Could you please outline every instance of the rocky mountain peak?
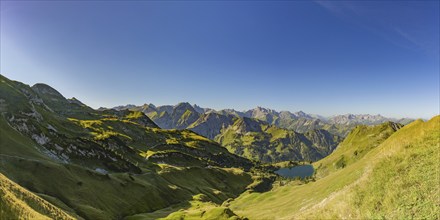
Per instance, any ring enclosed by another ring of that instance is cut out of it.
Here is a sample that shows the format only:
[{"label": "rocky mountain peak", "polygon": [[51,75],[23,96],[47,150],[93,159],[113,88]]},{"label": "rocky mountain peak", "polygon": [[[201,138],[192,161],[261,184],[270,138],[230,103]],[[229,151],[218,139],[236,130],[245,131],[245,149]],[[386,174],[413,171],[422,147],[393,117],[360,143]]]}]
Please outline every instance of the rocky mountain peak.
[{"label": "rocky mountain peak", "polygon": [[76,104],[80,106],[87,106],[79,100],[74,97],[73,97],[69,99],[68,98],[69,103]]},{"label": "rocky mountain peak", "polygon": [[195,104],[192,106],[195,110],[196,111],[201,114],[206,113],[206,109],[203,108]]},{"label": "rocky mountain peak", "polygon": [[112,109],[120,111],[123,110],[132,109],[130,108],[134,108],[137,106],[132,104],[128,104],[126,105],[122,105],[114,107]]},{"label": "rocky mountain peak", "polygon": [[159,111],[158,112],[162,113],[160,112],[168,112],[166,113],[171,114],[173,112],[174,106],[170,105],[163,105],[162,106],[158,106],[155,108]]},{"label": "rocky mountain peak", "polygon": [[187,110],[194,112],[196,112],[196,111],[193,107],[192,105],[187,102],[182,102],[178,104],[174,107],[173,112],[178,113],[182,113],[182,114]]},{"label": "rocky mountain peak", "polygon": [[276,111],[271,109],[258,106],[257,107],[253,109],[253,111],[258,113],[259,112],[268,114],[269,113],[276,113]]},{"label": "rocky mountain peak", "polygon": [[141,106],[144,108],[156,108],[156,106],[154,104],[150,103],[148,104],[146,103]]},{"label": "rocky mountain peak", "polygon": [[298,117],[303,118],[312,119],[313,117],[309,115],[302,111],[297,111],[299,112],[295,112],[294,115]]},{"label": "rocky mountain peak", "polygon": [[38,94],[42,96],[49,96],[53,99],[56,98],[63,99],[64,101],[65,97],[63,95],[53,88],[48,85],[41,83],[37,83],[31,87],[33,91],[34,91]]},{"label": "rocky mountain peak", "polygon": [[297,116],[288,111],[282,111],[279,113],[279,117],[284,119],[288,119],[297,118]]},{"label": "rocky mountain peak", "polygon": [[139,109],[146,114],[148,114],[148,113],[157,111],[156,106],[152,104],[145,104],[143,105],[142,105]]},{"label": "rocky mountain peak", "polygon": [[374,124],[379,124],[387,121],[391,119],[389,119],[384,117],[378,114],[379,115],[361,114],[356,115],[354,114],[346,114],[344,115],[340,115],[334,116],[329,118],[329,121],[335,124],[365,124],[369,125]]}]

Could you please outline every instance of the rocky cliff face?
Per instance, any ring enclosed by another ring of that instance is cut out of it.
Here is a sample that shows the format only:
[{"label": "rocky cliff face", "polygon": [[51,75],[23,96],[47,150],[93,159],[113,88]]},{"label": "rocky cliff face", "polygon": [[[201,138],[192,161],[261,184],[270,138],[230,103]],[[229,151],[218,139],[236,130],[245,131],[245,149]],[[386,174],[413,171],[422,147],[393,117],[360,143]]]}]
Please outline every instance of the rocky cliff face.
[{"label": "rocky cliff face", "polygon": [[224,115],[213,112],[208,112],[210,113],[204,114],[199,118],[199,119],[189,126],[187,128],[191,130],[208,138],[212,140],[214,140],[216,136],[220,134],[222,129],[224,129],[228,127],[232,124],[233,124],[235,118],[233,116],[229,115]]}]

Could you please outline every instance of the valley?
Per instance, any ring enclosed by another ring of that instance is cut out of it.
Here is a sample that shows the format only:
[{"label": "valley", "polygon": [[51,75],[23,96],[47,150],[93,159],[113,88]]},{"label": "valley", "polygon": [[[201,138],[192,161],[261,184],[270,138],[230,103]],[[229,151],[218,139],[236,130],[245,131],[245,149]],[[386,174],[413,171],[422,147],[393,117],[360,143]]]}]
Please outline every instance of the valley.
[{"label": "valley", "polygon": [[[214,110],[184,103],[174,106],[134,105],[94,109],[75,98],[68,99],[48,85],[40,83],[30,86],[0,75],[0,188],[1,198],[0,215],[9,219],[241,219],[317,219],[340,218],[439,218],[439,171],[438,162],[440,134],[440,117],[436,116],[428,121],[386,118],[379,115],[341,115],[328,118],[299,112],[280,112],[259,107],[250,111]],[[277,175],[278,169],[299,168],[300,166],[313,167],[310,175],[294,179]]]}]

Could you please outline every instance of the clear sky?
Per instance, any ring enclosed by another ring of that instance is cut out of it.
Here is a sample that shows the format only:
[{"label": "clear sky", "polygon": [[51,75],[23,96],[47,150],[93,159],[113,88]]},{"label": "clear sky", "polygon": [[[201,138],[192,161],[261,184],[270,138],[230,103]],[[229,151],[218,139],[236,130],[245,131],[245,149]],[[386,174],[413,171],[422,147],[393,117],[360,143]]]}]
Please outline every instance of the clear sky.
[{"label": "clear sky", "polygon": [[38,82],[49,84],[67,97],[75,97],[93,107],[149,103],[160,104],[173,104],[184,101],[215,109],[230,108],[241,110],[262,106],[279,110],[302,111],[326,115],[353,113],[381,114],[392,117],[421,117],[428,118],[439,113],[439,1],[214,1],[60,1],[9,1],[1,0],[1,73],[7,77],[31,85]]}]

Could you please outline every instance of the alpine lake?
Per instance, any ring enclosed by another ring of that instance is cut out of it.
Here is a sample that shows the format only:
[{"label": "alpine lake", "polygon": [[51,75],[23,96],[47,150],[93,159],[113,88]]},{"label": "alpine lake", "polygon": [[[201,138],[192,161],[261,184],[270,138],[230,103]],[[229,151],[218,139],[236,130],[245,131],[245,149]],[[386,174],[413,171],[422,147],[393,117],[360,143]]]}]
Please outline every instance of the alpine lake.
[{"label": "alpine lake", "polygon": [[290,178],[296,178],[298,177],[303,179],[304,178],[312,176],[314,172],[314,169],[312,165],[300,165],[298,166],[283,168],[278,169],[275,173],[283,177]]}]

